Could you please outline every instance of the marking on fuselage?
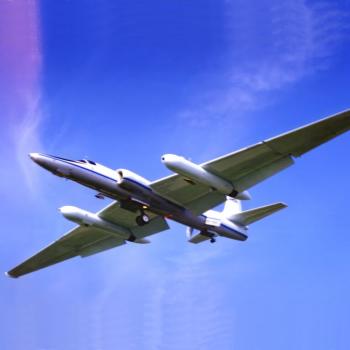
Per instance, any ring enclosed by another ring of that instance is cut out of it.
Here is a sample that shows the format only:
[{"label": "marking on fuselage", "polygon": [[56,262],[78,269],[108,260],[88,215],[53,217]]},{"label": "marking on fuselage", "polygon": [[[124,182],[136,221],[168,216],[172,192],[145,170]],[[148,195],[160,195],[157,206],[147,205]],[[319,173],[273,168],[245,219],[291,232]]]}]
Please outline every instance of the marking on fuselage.
[{"label": "marking on fuselage", "polygon": [[149,187],[133,179],[127,177],[123,177],[123,179],[124,179],[131,182],[141,186],[142,187],[146,189],[151,192],[153,192],[153,190]]},{"label": "marking on fuselage", "polygon": [[[78,167],[80,169],[88,171],[94,174],[99,175],[103,177],[113,181],[113,182],[117,182],[117,179],[114,179],[108,176],[95,171],[81,166],[77,164],[72,160],[66,160],[59,157],[57,157],[49,155],[41,154],[49,158],[56,159],[64,163]],[[125,179],[134,183],[141,186],[154,194],[155,193],[152,188],[146,186],[140,183],[135,180],[129,178],[125,178]],[[172,202],[165,198],[159,195],[159,197],[166,201],[167,202],[171,205],[175,206],[182,211],[187,209],[182,206],[181,206],[176,203]],[[88,185],[84,183],[84,185],[94,189],[96,189],[92,186]]]},{"label": "marking on fuselage", "polygon": [[56,159],[64,163],[78,167],[80,169],[82,169],[88,171],[97,175],[99,175],[115,182],[117,182],[117,180],[101,173],[94,171],[94,170],[83,167],[77,164],[73,161],[64,160],[61,158],[49,155],[43,155],[45,156],[54,159]]}]

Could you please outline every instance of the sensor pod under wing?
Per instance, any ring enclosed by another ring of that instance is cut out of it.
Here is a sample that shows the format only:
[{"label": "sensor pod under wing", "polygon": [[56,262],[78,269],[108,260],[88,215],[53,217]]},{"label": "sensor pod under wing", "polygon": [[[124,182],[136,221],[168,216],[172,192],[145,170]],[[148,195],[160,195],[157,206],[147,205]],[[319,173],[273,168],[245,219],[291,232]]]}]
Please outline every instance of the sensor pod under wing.
[{"label": "sensor pod under wing", "polygon": [[[280,135],[257,143],[218,158],[196,165],[202,169],[196,169],[201,172],[203,169],[211,174],[213,174],[230,183],[236,191],[240,193],[247,190],[261,182],[286,169],[290,166],[294,164],[294,158],[300,156],[322,144],[350,130],[350,109],[336,114]],[[216,205],[225,202],[225,196],[219,197],[216,192],[210,192],[210,187],[199,182],[194,184],[189,183],[185,180],[191,175],[187,173],[181,173],[178,166],[172,170],[177,173],[162,179],[157,180],[150,185],[157,193],[179,203],[185,203],[191,199],[203,197],[208,199],[212,205],[217,198]],[[228,191],[229,187],[224,187]]]},{"label": "sensor pod under wing", "polygon": [[[141,227],[135,223],[135,218],[137,214],[128,211],[120,207],[118,202],[114,202],[95,214],[87,212],[81,209],[73,207],[67,207],[61,208],[62,214],[71,221],[79,222],[79,225],[74,228],[54,242],[17,266],[6,273],[10,277],[16,278],[29,273],[58,263],[77,256],[85,257],[122,245],[126,243],[126,233],[129,233],[128,241],[139,243],[146,243],[145,237],[168,229],[169,227],[164,218],[152,214],[150,222],[146,225]],[[90,214],[87,218],[86,214]],[[119,230],[123,227],[122,231]]]}]

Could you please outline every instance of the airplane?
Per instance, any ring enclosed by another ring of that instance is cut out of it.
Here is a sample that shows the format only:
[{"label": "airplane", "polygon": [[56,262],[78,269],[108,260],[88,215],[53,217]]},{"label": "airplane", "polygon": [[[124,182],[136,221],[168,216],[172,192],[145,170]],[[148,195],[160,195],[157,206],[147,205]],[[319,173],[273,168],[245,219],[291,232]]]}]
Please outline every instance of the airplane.
[{"label": "airplane", "polygon": [[[178,155],[166,154],[161,157],[162,164],[175,173],[152,182],[129,170],[123,169],[114,170],[90,160],[73,160],[40,153],[30,153],[30,158],[40,166],[57,176],[72,180],[97,192],[96,197],[113,199],[112,203],[95,214],[73,206],[63,206],[59,210],[65,218],[77,224],[74,228],[50,245],[6,273],[10,277],[16,278],[76,256],[85,257],[131,242],[137,244],[145,244],[150,242],[146,237],[169,229],[167,218],[187,226],[186,234],[189,242],[198,244],[209,240],[212,244],[219,237],[242,241],[247,239],[248,225],[260,220],[286,207],[285,203],[276,203],[253,209],[242,211],[240,201],[252,199],[247,190],[266,179],[294,164],[294,159],[350,129],[350,109],[339,113],[204,163],[197,164]],[[224,210],[220,212],[211,209],[224,202]]]}]

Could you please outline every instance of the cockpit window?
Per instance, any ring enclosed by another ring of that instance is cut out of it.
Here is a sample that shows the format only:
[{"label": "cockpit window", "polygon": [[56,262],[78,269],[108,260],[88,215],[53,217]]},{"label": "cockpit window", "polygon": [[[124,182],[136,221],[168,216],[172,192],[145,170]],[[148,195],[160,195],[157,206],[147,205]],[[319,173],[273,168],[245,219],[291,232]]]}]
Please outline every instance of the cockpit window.
[{"label": "cockpit window", "polygon": [[56,156],[48,155],[49,156],[53,158],[65,161],[73,161],[70,159],[68,159]]},{"label": "cockpit window", "polygon": [[95,165],[97,164],[93,161],[84,159],[82,160],[78,160],[78,162],[86,163],[94,165]]}]

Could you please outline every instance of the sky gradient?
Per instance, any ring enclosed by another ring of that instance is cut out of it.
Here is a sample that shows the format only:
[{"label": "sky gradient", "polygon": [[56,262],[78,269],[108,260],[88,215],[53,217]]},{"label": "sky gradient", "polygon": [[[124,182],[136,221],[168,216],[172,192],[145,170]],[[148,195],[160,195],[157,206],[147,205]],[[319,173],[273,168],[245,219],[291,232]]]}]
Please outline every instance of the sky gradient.
[{"label": "sky gradient", "polygon": [[[0,0],[0,58],[1,156],[2,160],[0,189],[3,224],[0,248],[0,267],[4,272],[56,239],[73,226],[56,210],[63,205],[73,205],[95,212],[110,202],[96,199],[93,191],[53,176],[34,164],[27,156],[29,152],[43,152],[73,159],[89,158],[113,168],[127,168],[151,180],[170,174],[159,161],[162,154],[171,153],[182,155],[198,163],[240,148],[350,107],[349,79],[350,75],[349,24],[349,1],[262,0],[146,1],[71,1]],[[59,349],[162,349],[309,350],[348,350],[350,343],[348,332],[350,322],[349,279],[350,224],[348,218],[350,186],[349,137],[348,133],[298,159],[295,166],[251,189],[252,201],[245,203],[246,209],[283,200],[290,208],[251,226],[248,240],[243,243],[221,239],[215,244],[192,245],[187,243],[183,226],[170,222],[171,229],[153,237],[150,245],[128,245],[84,259],[76,258],[19,279],[0,278],[1,302],[0,349],[54,350]]]}]

